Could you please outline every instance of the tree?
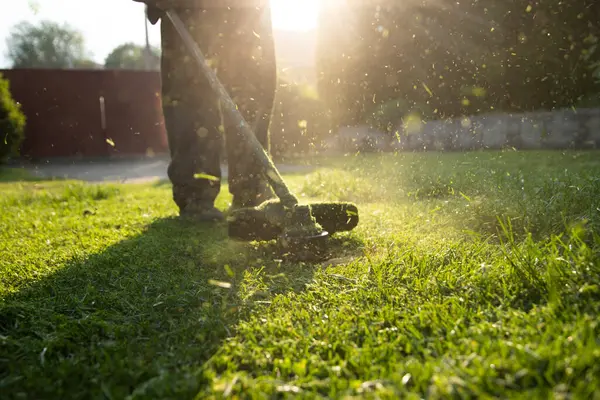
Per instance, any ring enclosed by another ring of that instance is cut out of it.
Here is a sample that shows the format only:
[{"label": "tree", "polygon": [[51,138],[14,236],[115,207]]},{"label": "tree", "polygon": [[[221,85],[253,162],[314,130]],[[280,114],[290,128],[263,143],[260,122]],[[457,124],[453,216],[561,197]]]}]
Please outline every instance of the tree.
[{"label": "tree", "polygon": [[105,67],[101,64],[97,63],[94,61],[90,59],[83,59],[85,60],[81,60],[74,65],[74,68],[81,69],[102,69]]},{"label": "tree", "polygon": [[10,86],[8,80],[3,78],[2,74],[0,74],[0,163],[4,162],[8,159],[19,155],[20,146],[24,138],[24,133],[26,122],[26,118],[21,109],[20,104],[15,101],[10,91]]},{"label": "tree", "polygon": [[42,21],[37,27],[28,22],[22,22],[14,26],[7,40],[8,57],[12,62],[13,68],[75,68],[89,58],[86,53],[83,35],[78,31],[67,24],[62,25],[51,21]]},{"label": "tree", "polygon": [[154,47],[150,49],[150,53],[148,59],[148,67],[146,64],[146,47],[132,43],[125,43],[115,48],[107,57],[105,61],[105,68],[116,69],[122,69],[143,70],[147,69],[156,70],[160,69],[160,53],[158,49]]},{"label": "tree", "polygon": [[340,15],[339,7],[323,8],[318,43],[319,91],[328,108],[336,118],[336,123],[353,125],[373,121],[382,127],[394,124],[393,120],[407,113],[434,113],[427,118],[443,118],[491,111],[519,112],[570,107],[580,99],[598,92],[592,67],[598,64],[597,39],[600,35],[600,3],[592,0],[582,0],[577,2],[516,0],[497,1],[493,0],[396,2],[389,0],[380,0],[356,7],[349,7],[346,15]]}]

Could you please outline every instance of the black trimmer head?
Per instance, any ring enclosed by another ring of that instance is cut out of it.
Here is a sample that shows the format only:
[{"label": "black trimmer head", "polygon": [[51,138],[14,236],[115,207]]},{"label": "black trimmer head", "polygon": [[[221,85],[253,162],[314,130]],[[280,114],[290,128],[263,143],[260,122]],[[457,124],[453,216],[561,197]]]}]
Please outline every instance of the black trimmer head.
[{"label": "black trimmer head", "polygon": [[[270,200],[257,207],[251,208],[244,208],[233,211],[228,218],[228,233],[231,238],[247,241],[263,241],[278,240],[283,247],[292,251],[303,250],[307,251],[318,252],[324,248],[329,237],[338,232],[350,231],[356,227],[359,221],[358,208],[353,203],[343,202],[317,203],[308,205],[297,205],[293,209],[285,208],[279,200]],[[306,220],[306,214],[314,219],[315,224],[307,224],[306,231],[296,222]],[[314,230],[313,225],[320,227],[318,231]]]}]

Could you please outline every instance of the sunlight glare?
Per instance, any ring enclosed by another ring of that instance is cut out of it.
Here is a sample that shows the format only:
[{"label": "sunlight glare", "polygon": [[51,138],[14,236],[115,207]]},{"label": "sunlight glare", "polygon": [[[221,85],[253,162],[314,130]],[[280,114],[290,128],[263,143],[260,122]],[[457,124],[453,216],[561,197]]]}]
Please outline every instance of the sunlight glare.
[{"label": "sunlight glare", "polygon": [[316,28],[319,8],[319,0],[271,0],[272,21],[274,29],[279,30],[306,31],[312,30]]}]

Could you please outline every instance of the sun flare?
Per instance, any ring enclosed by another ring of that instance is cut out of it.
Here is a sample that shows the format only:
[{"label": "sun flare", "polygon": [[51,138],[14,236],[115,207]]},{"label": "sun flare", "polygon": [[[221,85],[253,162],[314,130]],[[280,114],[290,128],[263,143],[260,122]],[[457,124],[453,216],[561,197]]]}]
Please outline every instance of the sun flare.
[{"label": "sun flare", "polygon": [[306,31],[315,29],[317,24],[319,7],[319,0],[271,0],[271,7],[273,27],[278,30]]}]

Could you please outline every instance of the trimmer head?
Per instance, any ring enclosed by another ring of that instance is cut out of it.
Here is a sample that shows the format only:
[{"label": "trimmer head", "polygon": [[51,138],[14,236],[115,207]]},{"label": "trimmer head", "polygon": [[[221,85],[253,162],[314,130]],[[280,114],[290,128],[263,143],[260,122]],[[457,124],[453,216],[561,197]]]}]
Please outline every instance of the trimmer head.
[{"label": "trimmer head", "polygon": [[[349,231],[355,228],[359,222],[358,209],[353,203],[343,202],[318,203],[307,205],[298,205],[291,209],[287,209],[277,200],[271,200],[253,208],[244,208],[233,211],[228,220],[229,236],[236,239],[250,241],[255,240],[262,241],[277,240],[286,248],[317,248],[322,247],[330,236],[337,232]],[[314,224],[308,223],[303,224],[297,222],[309,220],[313,219]],[[314,226],[320,228],[315,231]]]}]

